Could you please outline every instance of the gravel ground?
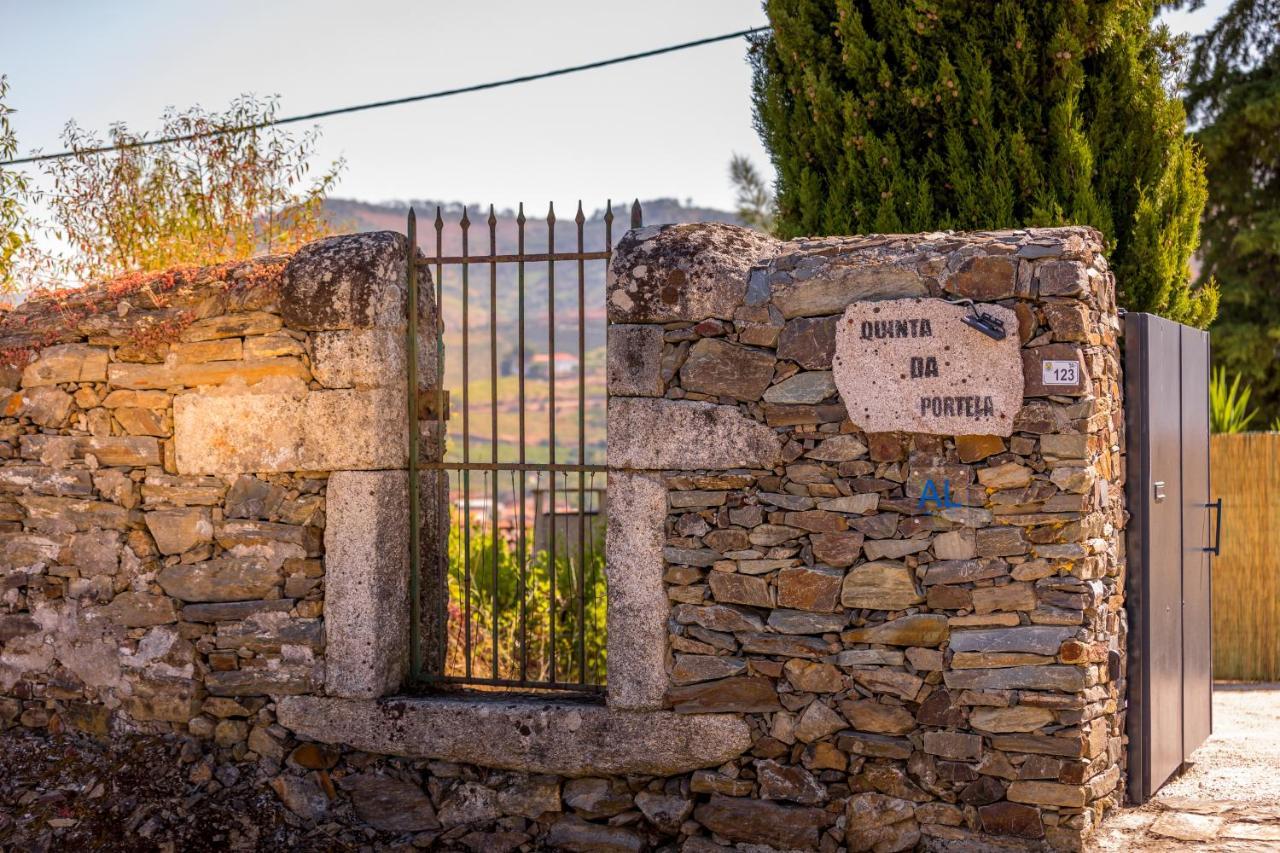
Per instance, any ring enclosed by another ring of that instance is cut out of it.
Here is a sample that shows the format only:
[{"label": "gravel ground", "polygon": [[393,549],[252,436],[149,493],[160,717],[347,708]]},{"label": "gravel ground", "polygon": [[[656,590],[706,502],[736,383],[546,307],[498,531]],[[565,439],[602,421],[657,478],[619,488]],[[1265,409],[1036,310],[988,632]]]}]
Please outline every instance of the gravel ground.
[{"label": "gravel ground", "polygon": [[1280,851],[1280,685],[1244,686],[1215,684],[1212,737],[1192,755],[1193,765],[1166,786],[1146,806],[1123,810],[1106,818],[1092,845],[1097,852],[1210,850],[1219,851]]},{"label": "gravel ground", "polygon": [[340,822],[308,827],[287,809],[248,765],[211,764],[190,741],[142,736],[105,743],[73,732],[50,737],[16,728],[0,734],[0,853],[52,853],[56,851],[106,853],[202,853],[216,851],[243,853],[290,851],[305,853],[357,851],[378,835]]}]

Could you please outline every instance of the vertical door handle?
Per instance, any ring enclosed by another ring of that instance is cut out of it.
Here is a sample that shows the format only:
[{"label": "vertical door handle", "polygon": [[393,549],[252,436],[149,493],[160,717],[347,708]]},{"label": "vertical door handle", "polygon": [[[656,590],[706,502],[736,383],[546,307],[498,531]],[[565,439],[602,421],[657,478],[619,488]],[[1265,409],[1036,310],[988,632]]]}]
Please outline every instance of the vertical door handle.
[{"label": "vertical door handle", "polygon": [[1203,551],[1208,552],[1216,556],[1220,556],[1220,550],[1222,526],[1222,518],[1223,502],[1221,496],[1215,501],[1204,505],[1205,509],[1216,510],[1216,519],[1214,539],[1211,547],[1204,548]]},{"label": "vertical door handle", "polygon": [[1165,481],[1161,480],[1153,481],[1153,495],[1155,503],[1164,501],[1166,497],[1165,486]]}]

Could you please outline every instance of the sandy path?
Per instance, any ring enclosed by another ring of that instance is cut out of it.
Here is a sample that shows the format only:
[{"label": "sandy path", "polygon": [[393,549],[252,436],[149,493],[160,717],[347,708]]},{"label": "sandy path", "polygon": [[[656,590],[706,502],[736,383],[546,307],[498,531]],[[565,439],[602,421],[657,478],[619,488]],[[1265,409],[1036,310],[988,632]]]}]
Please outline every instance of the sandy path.
[{"label": "sandy path", "polygon": [[1280,851],[1280,685],[1237,687],[1216,685],[1213,708],[1214,735],[1193,755],[1193,766],[1162,789],[1152,801],[1140,808],[1126,809],[1107,817],[1089,848],[1102,853],[1125,851],[1158,851],[1203,850],[1226,851]]}]

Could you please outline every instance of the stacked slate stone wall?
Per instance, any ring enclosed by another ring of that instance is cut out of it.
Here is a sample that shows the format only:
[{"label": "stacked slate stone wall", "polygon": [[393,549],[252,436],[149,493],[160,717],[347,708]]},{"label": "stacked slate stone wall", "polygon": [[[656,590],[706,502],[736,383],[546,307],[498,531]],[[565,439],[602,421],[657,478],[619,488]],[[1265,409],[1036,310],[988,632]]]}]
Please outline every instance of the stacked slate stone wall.
[{"label": "stacked slate stone wall", "polygon": [[[1121,384],[1115,287],[1095,231],[1079,228],[776,242],[730,225],[682,225],[641,229],[626,235],[614,262],[610,293],[610,464],[660,483],[666,500],[663,579],[670,604],[667,703],[678,713],[736,712],[747,715],[753,738],[741,760],[692,775],[693,819],[721,840],[803,849],[893,850],[958,846],[1075,849],[1123,793],[1123,528]],[[865,433],[849,420],[831,375],[836,322],[850,302],[906,297],[957,297],[1004,305],[1017,313],[1026,395],[1010,436]],[[1084,380],[1065,390],[1041,385],[1040,361],[1079,359]],[[949,484],[953,508],[920,503],[927,480]]]},{"label": "stacked slate stone wall", "polygon": [[[148,731],[180,739],[193,795],[237,782],[268,785],[301,822],[363,822],[368,845],[477,850],[732,850],[1075,849],[1123,789],[1122,417],[1114,288],[1096,233],[1085,228],[781,242],[727,225],[644,228],[622,239],[609,284],[610,693],[607,706],[551,698],[397,697],[408,649],[404,364],[404,240],[389,233],[321,241],[288,258],[132,280],[31,301],[0,319],[8,367],[0,376],[0,723],[119,736]],[[850,422],[830,376],[836,317],[854,300],[949,295],[1004,304],[1018,313],[1027,395],[1011,437],[864,433]],[[1040,358],[1080,358],[1086,381],[1054,394],[1038,383]],[[925,480],[948,481],[956,508],[920,508]],[[427,523],[425,597],[444,547]],[[423,340],[435,341],[429,287],[423,287]],[[439,454],[438,433],[426,427],[426,454]],[[423,388],[434,387],[434,365],[423,363]]]},{"label": "stacked slate stone wall", "polygon": [[404,240],[387,232],[312,243],[293,256],[125,279],[31,298],[0,316],[0,674],[0,723],[106,733],[177,732],[215,742],[224,758],[282,757],[282,731],[274,723],[274,698],[326,690],[326,594],[334,570],[326,556],[327,501],[336,483],[372,476],[405,476]]}]

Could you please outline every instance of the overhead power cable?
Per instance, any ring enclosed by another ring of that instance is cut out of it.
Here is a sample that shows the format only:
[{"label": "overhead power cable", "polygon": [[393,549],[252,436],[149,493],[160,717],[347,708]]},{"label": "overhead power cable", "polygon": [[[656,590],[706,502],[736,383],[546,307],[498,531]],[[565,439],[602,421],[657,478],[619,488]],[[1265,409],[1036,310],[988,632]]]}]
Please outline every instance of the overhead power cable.
[{"label": "overhead power cable", "polygon": [[772,29],[767,26],[762,26],[573,66],[494,81],[398,98],[366,103],[242,125],[183,135],[140,140],[120,145],[108,145],[0,161],[0,166],[13,166],[76,157],[101,154],[123,149],[156,146],[210,137],[234,134],[270,127],[307,121],[493,89],[592,70],[724,41],[745,37]]}]

